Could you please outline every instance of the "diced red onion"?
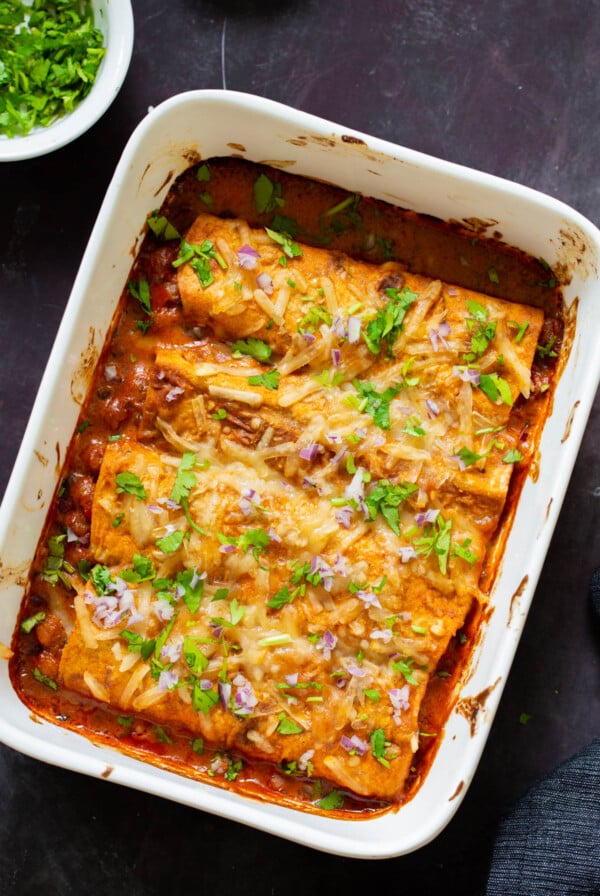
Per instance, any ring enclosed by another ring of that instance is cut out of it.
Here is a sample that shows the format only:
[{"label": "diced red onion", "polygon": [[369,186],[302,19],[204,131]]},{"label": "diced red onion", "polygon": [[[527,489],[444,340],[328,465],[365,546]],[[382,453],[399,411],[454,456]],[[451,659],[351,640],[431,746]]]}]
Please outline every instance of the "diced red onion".
[{"label": "diced red onion", "polygon": [[431,328],[428,335],[434,352],[437,352],[439,349],[439,335],[436,329]]},{"label": "diced red onion", "polygon": [[288,685],[292,687],[298,684],[299,675],[296,671],[296,673],[288,674],[284,676],[285,680]]},{"label": "diced red onion", "polygon": [[316,459],[319,453],[319,445],[311,440],[308,445],[304,446],[299,453],[300,458],[307,461],[312,462]]},{"label": "diced red onion", "polygon": [[355,434],[359,439],[363,439],[367,437],[367,432],[366,428],[363,427],[355,429]]},{"label": "diced red onion", "polygon": [[393,688],[388,691],[388,695],[395,711],[393,717],[395,723],[399,725],[401,712],[409,709],[410,703],[410,694],[409,685],[405,684],[402,688]]},{"label": "diced red onion", "polygon": [[224,554],[229,554],[235,552],[237,549],[236,545],[230,544],[221,544],[218,551]]},{"label": "diced red onion", "polygon": [[429,509],[425,512],[417,514],[416,518],[416,522],[419,527],[423,527],[425,525],[430,523],[434,523],[440,513],[439,509]]},{"label": "diced red onion", "polygon": [[237,688],[234,698],[233,712],[237,715],[241,715],[245,716],[251,714],[258,703],[258,699],[254,693],[252,686],[240,673],[234,678],[234,683]]},{"label": "diced red onion", "polygon": [[358,678],[364,678],[367,674],[366,670],[362,668],[355,664],[352,663],[347,665],[347,670],[349,673],[351,675]]},{"label": "diced red onion", "polygon": [[449,324],[446,319],[439,324],[438,328],[438,332],[439,336],[443,339],[448,337],[451,333],[451,329]]},{"label": "diced red onion", "polygon": [[369,751],[369,744],[363,740],[358,735],[354,735],[350,738],[343,734],[340,740],[340,745],[349,752],[356,752],[358,755],[363,756]]},{"label": "diced red onion", "polygon": [[412,559],[415,559],[417,556],[415,549],[411,546],[402,546],[398,552],[400,557],[403,563],[405,563]]},{"label": "diced red onion", "polygon": [[430,419],[438,416],[440,412],[439,406],[431,399],[427,398],[425,403],[428,410],[428,415]]},{"label": "diced red onion", "polygon": [[323,655],[326,660],[329,660],[331,656],[331,652],[335,647],[337,643],[337,637],[328,629],[326,629],[317,645],[317,650],[323,650]]},{"label": "diced red onion", "polygon": [[349,344],[355,344],[359,341],[361,332],[361,326],[362,322],[360,317],[354,315],[348,316],[347,327],[347,336]]},{"label": "diced red onion", "polygon": [[107,364],[104,370],[104,375],[107,381],[112,381],[116,380],[118,376],[117,369],[115,364]]},{"label": "diced red onion", "polygon": [[213,689],[212,688],[212,684],[211,680],[207,679],[200,679],[199,683],[200,687],[200,689],[204,691]]},{"label": "diced red onion", "polygon": [[303,331],[302,334],[305,340],[308,344],[312,344],[314,343],[316,338],[314,334],[315,333],[313,333],[309,331]]},{"label": "diced red onion", "polygon": [[263,272],[257,276],[257,284],[267,295],[271,295],[274,291],[274,287],[272,279],[270,275],[266,272]]},{"label": "diced red onion", "polygon": [[355,593],[355,595],[358,599],[362,601],[366,608],[373,607],[381,608],[380,602],[376,594],[370,591],[360,590]]},{"label": "diced red onion", "polygon": [[336,467],[348,451],[348,446],[343,446],[334,456],[331,460],[330,463],[332,467]]},{"label": "diced red onion", "polygon": [[386,440],[384,436],[380,435],[373,440],[373,447],[376,448],[380,447],[386,444]]},{"label": "diced red onion", "polygon": [[331,356],[332,354],[332,362],[335,367],[339,367],[341,362],[341,351],[338,349],[332,349]]},{"label": "diced red onion", "polygon": [[277,532],[272,526],[267,529],[267,534],[271,540],[277,543],[281,543],[282,539]]},{"label": "diced red onion", "polygon": [[341,576],[349,576],[348,562],[346,558],[340,553],[338,553],[334,562],[332,568],[335,574]]},{"label": "diced red onion", "polygon": [[159,514],[163,512],[163,508],[161,507],[157,504],[150,504],[146,505],[148,511],[149,511],[154,514]]},{"label": "diced red onion", "polygon": [[221,703],[224,709],[227,709],[232,689],[230,682],[219,682],[218,687],[218,692]]},{"label": "diced red onion", "polygon": [[347,334],[347,330],[343,319],[340,314],[336,314],[333,318],[332,323],[330,328],[340,339],[345,338]]},{"label": "diced red onion", "polygon": [[170,620],[173,616],[174,612],[174,608],[170,602],[164,598],[160,598],[153,602],[152,608],[159,620],[165,622]]},{"label": "diced red onion", "polygon": [[320,576],[323,588],[329,592],[333,584],[334,574],[333,568],[321,557],[319,555],[312,557],[310,571],[311,575],[317,574]]},{"label": "diced red onion", "polygon": [[176,398],[184,394],[185,390],[181,387],[176,386],[169,390],[165,397],[166,401],[170,403],[176,400]]},{"label": "diced red onion", "polygon": [[467,468],[467,466],[462,457],[458,455],[452,455],[452,459],[456,460],[461,471],[465,471]]},{"label": "diced red onion", "polygon": [[300,756],[298,760],[298,767],[301,771],[305,771],[308,763],[313,759],[315,753],[314,749],[309,749]]},{"label": "diced red onion", "polygon": [[335,517],[337,521],[343,528],[348,529],[350,528],[353,514],[353,510],[349,505],[344,507],[340,508],[335,511]]},{"label": "diced red onion", "polygon": [[169,690],[178,685],[179,677],[176,671],[172,670],[162,670],[159,675],[158,682],[158,686],[161,691]]},{"label": "diced red onion", "polygon": [[159,655],[161,659],[174,663],[180,659],[182,650],[182,644],[180,643],[164,644]]},{"label": "diced red onion", "polygon": [[170,498],[166,497],[157,498],[157,503],[164,506],[168,509],[173,509],[171,510],[179,509],[180,505],[175,501]]},{"label": "diced red onion", "polygon": [[240,267],[246,270],[251,270],[256,267],[257,261],[261,257],[259,253],[249,245],[245,244],[237,251],[238,259],[238,263]]},{"label": "diced red onion", "polygon": [[344,495],[348,500],[354,500],[358,503],[364,496],[364,484],[363,475],[364,471],[362,467],[358,467],[351,481],[345,490]]},{"label": "diced red onion", "polygon": [[475,386],[480,386],[480,372],[477,370],[468,368],[464,370],[454,367],[453,374],[464,382],[469,383]]},{"label": "diced red onion", "polygon": [[329,443],[333,445],[340,444],[342,441],[342,437],[338,433],[332,432],[331,433],[327,433],[325,437]]},{"label": "diced red onion", "polygon": [[387,645],[392,640],[393,634],[391,629],[386,628],[382,630],[372,630],[370,637],[375,640],[380,640]]}]

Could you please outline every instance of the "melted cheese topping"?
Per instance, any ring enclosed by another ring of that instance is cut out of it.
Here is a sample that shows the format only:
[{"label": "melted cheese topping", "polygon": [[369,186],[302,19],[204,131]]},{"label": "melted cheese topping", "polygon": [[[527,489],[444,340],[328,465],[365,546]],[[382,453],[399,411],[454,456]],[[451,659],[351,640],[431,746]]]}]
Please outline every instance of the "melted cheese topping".
[{"label": "melted cheese topping", "polygon": [[[509,427],[512,406],[519,395],[529,396],[529,374],[543,318],[542,312],[412,275],[393,262],[378,267],[340,255],[272,238],[240,221],[201,215],[186,236],[187,243],[217,248],[203,281],[189,263],[179,269],[178,285],[189,327],[208,326],[213,336],[181,347],[161,346],[156,355],[157,382],[146,398],[144,440],[125,439],[108,445],[93,500],[91,546],[98,563],[75,597],[76,624],[61,658],[61,676],[66,686],[128,711],[202,735],[213,744],[322,776],[361,795],[393,799],[402,792],[418,744],[420,703],[449,641],[460,628],[474,600],[484,601],[478,583],[487,547],[497,527],[518,453],[518,436]],[[239,249],[249,244],[257,254],[249,266]],[[154,420],[155,438],[148,438],[148,420]]]}]

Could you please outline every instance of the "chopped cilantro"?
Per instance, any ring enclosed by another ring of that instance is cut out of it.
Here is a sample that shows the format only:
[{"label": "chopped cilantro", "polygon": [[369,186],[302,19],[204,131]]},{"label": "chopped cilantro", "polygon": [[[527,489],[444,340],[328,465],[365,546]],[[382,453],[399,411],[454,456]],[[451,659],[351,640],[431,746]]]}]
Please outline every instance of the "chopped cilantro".
[{"label": "chopped cilantro", "polygon": [[59,579],[67,588],[72,589],[73,586],[67,574],[74,572],[73,567],[65,561],[64,557],[65,549],[65,534],[50,536],[47,543],[48,553],[46,561],[46,565],[42,574],[43,579],[54,585],[58,584]]},{"label": "chopped cilantro", "polygon": [[56,682],[52,679],[44,674],[35,666],[33,669],[33,677],[39,682],[49,688],[55,691],[58,690],[58,686]]},{"label": "chopped cilantro", "polygon": [[198,737],[193,739],[190,743],[190,745],[194,753],[201,756],[204,752],[204,741],[202,737]]},{"label": "chopped cilantro", "polygon": [[549,357],[552,358],[557,357],[557,352],[553,348],[556,341],[556,337],[554,336],[544,345],[539,344],[536,350],[538,354],[541,358],[545,358]]},{"label": "chopped cilantro", "polygon": [[182,650],[185,661],[193,674],[198,675],[202,674],[207,668],[209,664],[209,660],[202,651],[198,641],[186,635],[184,638]]},{"label": "chopped cilantro", "polygon": [[407,434],[412,436],[419,437],[425,436],[426,433],[421,424],[421,422],[416,416],[412,416],[407,418],[403,432]]},{"label": "chopped cilantro", "polygon": [[181,530],[177,530],[157,540],[156,543],[157,547],[164,553],[173,553],[181,547],[185,533]]},{"label": "chopped cilantro", "polygon": [[147,223],[149,228],[157,239],[164,240],[181,239],[180,235],[176,228],[171,224],[165,216],[156,211],[147,217]]},{"label": "chopped cilantro", "polygon": [[173,263],[173,267],[177,268],[184,264],[189,263],[192,268],[195,272],[202,287],[206,288],[214,282],[214,278],[210,262],[214,259],[221,269],[226,269],[227,265],[222,256],[210,240],[206,240],[200,245],[188,243],[186,240],[182,240],[180,246],[179,254]]},{"label": "chopped cilantro", "polygon": [[518,449],[510,449],[503,458],[503,463],[517,463],[523,460],[523,456]]},{"label": "chopped cilantro", "polygon": [[211,173],[209,167],[206,163],[202,163],[198,168],[196,172],[196,177],[199,182],[205,183],[211,181]]},{"label": "chopped cilantro", "polygon": [[487,374],[480,374],[480,382],[479,386],[486,396],[495,404],[499,398],[504,403],[511,407],[513,402],[509,384],[506,380],[499,376],[497,373]]},{"label": "chopped cilantro", "polygon": [[283,251],[288,258],[300,257],[303,254],[297,242],[292,241],[291,236],[285,232],[279,232],[269,228],[265,228],[267,235],[276,243],[281,246]]},{"label": "chopped cilantro", "polygon": [[344,805],[344,799],[341,793],[337,790],[333,790],[316,802],[317,807],[326,811],[337,810],[342,809]]},{"label": "chopped cilantro", "polygon": [[434,523],[430,524],[425,527],[425,534],[420,538],[414,540],[413,543],[417,553],[427,558],[433,553],[437,556],[439,568],[443,575],[447,575],[447,565],[450,551],[451,539],[452,519],[444,520],[441,514],[438,514]]},{"label": "chopped cilantro", "polygon": [[248,381],[249,385],[261,386],[269,390],[276,390],[279,388],[280,374],[278,370],[272,369],[260,375],[256,375],[248,377]]},{"label": "chopped cilantro", "polygon": [[400,658],[392,662],[392,669],[403,676],[406,682],[413,685],[417,685],[418,683],[414,677],[412,667],[415,661],[411,658]]},{"label": "chopped cilantro", "polygon": [[193,616],[199,608],[203,596],[204,586],[204,579],[199,576],[195,568],[191,568],[179,571],[176,578],[177,585],[184,589],[182,599],[187,608]]},{"label": "chopped cilantro", "polygon": [[262,363],[268,363],[272,353],[272,348],[263,341],[251,336],[246,340],[238,340],[232,345],[231,349],[234,356],[247,355],[254,358]]},{"label": "chopped cilantro", "polygon": [[116,475],[116,481],[117,485],[116,492],[129,494],[141,500],[145,500],[147,496],[145,488],[141,480],[136,474],[129,471],[124,471]]},{"label": "chopped cilantro", "polygon": [[202,689],[200,682],[195,680],[192,690],[192,705],[195,711],[200,712],[207,715],[213,707],[219,703],[219,697],[218,692],[213,689]]},{"label": "chopped cilantro", "polygon": [[42,611],[32,616],[29,617],[22,622],[20,627],[22,632],[28,634],[32,632],[35,627],[46,619],[46,613]]},{"label": "chopped cilantro", "polygon": [[25,136],[35,127],[46,127],[75,109],[91,90],[105,52],[103,33],[94,26],[93,5],[87,0],[62,0],[51,5],[45,2],[23,3],[18,0],[0,3],[0,29],[2,49],[0,64],[0,133],[8,137]]},{"label": "chopped cilantro", "polygon": [[202,535],[204,534],[203,530],[192,520],[189,509],[188,500],[191,490],[195,487],[197,480],[193,471],[197,464],[197,460],[196,455],[192,452],[186,451],[182,456],[170,495],[170,499],[180,505],[184,511],[188,524],[197,532]]},{"label": "chopped cilantro", "polygon": [[147,315],[152,316],[153,312],[151,301],[149,282],[145,280],[136,281],[130,280],[127,285],[129,292],[134,298],[138,300],[144,311]]},{"label": "chopped cilantro", "polygon": [[262,172],[254,183],[253,190],[255,206],[258,214],[263,214],[273,212],[277,207],[281,207],[286,204],[282,197],[282,184],[279,182],[273,182]]},{"label": "chopped cilantro", "polygon": [[471,363],[484,354],[489,346],[495,335],[497,326],[497,322],[488,320],[489,315],[487,309],[479,303],[470,299],[467,303],[467,309],[470,316],[465,320],[471,337],[470,344],[471,351],[464,356],[467,363]]},{"label": "chopped cilantro", "polygon": [[137,553],[133,555],[133,568],[122,570],[121,576],[126,582],[133,583],[138,583],[150,580],[154,578],[156,574],[153,562],[143,555]]},{"label": "chopped cilantro", "polygon": [[382,514],[388,525],[396,535],[400,535],[399,516],[399,505],[409,498],[419,487],[416,483],[404,482],[393,486],[386,478],[378,481],[370,493],[364,500],[369,512],[370,520],[375,520],[378,512]]},{"label": "chopped cilantro", "polygon": [[283,712],[278,714],[278,718],[279,722],[276,729],[276,732],[282,735],[293,735],[302,733],[304,729],[294,721],[290,719]]},{"label": "chopped cilantro", "polygon": [[370,351],[374,354],[379,354],[381,350],[383,341],[387,344],[387,354],[391,357],[394,344],[399,333],[403,328],[403,323],[406,313],[417,298],[417,294],[411,291],[406,286],[400,290],[395,288],[386,288],[385,292],[389,300],[385,308],[377,312],[376,317],[369,322],[363,334],[363,338]]},{"label": "chopped cilantro", "polygon": [[382,392],[378,392],[371,382],[365,382],[355,379],[353,382],[353,386],[362,399],[358,405],[358,410],[372,416],[374,423],[382,429],[389,430],[391,425],[390,412],[390,403],[397,396],[401,389],[400,385],[394,386],[390,386]]}]

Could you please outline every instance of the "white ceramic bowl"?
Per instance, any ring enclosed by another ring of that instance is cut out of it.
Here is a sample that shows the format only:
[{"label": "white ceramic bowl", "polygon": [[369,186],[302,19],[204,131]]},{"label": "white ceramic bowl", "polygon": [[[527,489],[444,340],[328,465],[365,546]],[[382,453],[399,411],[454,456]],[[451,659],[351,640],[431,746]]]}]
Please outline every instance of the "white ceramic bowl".
[{"label": "white ceramic bowl", "polygon": [[37,157],[51,152],[73,141],[91,127],[104,113],[114,100],[122,85],[128,70],[133,49],[134,23],[130,0],[92,0],[95,24],[103,33],[106,51],[92,89],[85,99],[70,113],[45,128],[35,128],[29,135],[10,138],[0,134],[0,161],[16,161]]},{"label": "white ceramic bowl", "polygon": [[250,160],[284,162],[286,169],[445,219],[489,219],[509,244],[515,245],[564,272],[564,296],[574,328],[571,351],[556,392],[553,409],[542,436],[538,477],[526,482],[491,601],[492,611],[485,623],[432,767],[416,796],[398,811],[364,821],[340,820],[273,805],[190,780],[89,742],[82,736],[46,722],[34,721],[11,687],[6,662],[0,665],[0,740],[15,749],[48,762],[175,800],[331,853],[366,858],[392,857],[415,850],[437,836],[457,810],[476,769],[508,674],[572,470],[600,376],[598,278],[600,232],[581,215],[557,201],[529,189],[376,139],[263,99],[230,92],[200,91],[179,95],[157,107],[136,129],[117,167],[88,244],[48,365],[0,512],[0,642],[10,643],[29,568],[89,380],[91,358],[98,356],[131,264],[130,247],[139,244],[147,213],[161,202],[174,178],[198,155],[203,158],[239,153]]}]

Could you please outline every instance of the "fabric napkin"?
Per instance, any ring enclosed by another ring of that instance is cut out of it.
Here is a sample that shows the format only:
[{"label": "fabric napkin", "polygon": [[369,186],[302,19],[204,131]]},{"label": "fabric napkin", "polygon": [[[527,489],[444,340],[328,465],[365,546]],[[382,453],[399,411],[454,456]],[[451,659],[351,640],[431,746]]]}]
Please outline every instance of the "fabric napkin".
[{"label": "fabric napkin", "polygon": [[[496,839],[485,896],[600,896],[600,738],[591,743],[545,778],[534,784],[502,823]],[[600,568],[593,574],[590,586],[590,604],[596,619],[600,624]]]}]

